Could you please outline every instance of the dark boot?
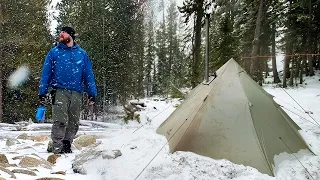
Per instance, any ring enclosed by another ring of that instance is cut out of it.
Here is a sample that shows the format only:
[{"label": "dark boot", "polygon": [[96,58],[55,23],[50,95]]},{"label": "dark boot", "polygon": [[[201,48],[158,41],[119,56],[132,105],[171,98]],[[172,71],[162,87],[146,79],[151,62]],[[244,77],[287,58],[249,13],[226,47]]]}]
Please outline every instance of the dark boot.
[{"label": "dark boot", "polygon": [[63,140],[63,144],[62,153],[72,153],[71,146],[71,145],[70,141],[66,140]]}]

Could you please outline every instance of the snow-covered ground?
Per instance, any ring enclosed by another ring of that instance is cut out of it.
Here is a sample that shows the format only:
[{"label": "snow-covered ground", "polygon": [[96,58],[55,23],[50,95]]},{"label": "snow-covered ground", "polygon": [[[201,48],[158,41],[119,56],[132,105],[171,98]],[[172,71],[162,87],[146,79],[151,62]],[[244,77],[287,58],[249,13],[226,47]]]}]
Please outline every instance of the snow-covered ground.
[{"label": "snow-covered ground", "polygon": [[[169,153],[169,149],[166,138],[156,133],[156,130],[159,126],[174,110],[180,102],[176,99],[164,101],[155,101],[152,99],[143,99],[147,106],[140,113],[141,123],[134,121],[129,121],[129,124],[123,124],[120,119],[119,122],[108,123],[91,121],[81,121],[81,126],[79,134],[94,135],[98,137],[97,142],[99,143],[94,152],[101,151],[120,150],[122,155],[114,159],[104,159],[100,156],[86,162],[83,167],[86,171],[86,175],[79,174],[73,172],[72,165],[73,160],[82,152],[89,149],[85,148],[81,151],[73,147],[74,154],[63,155],[57,159],[57,162],[52,169],[48,169],[41,167],[36,168],[36,176],[15,173],[17,180],[32,180],[43,177],[54,177],[69,180],[75,179],[80,180],[107,180],[162,179],[173,180],[206,179],[210,180],[214,179],[221,180],[227,179],[246,180],[271,180],[275,179],[284,180],[289,180],[320,179],[320,108],[320,92],[319,71],[316,77],[306,78],[305,83],[299,87],[283,89],[279,88],[275,88],[276,85],[269,84],[264,86],[265,90],[274,96],[275,101],[281,105],[284,109],[302,129],[300,132],[316,156],[304,150],[294,155],[283,155],[275,157],[276,167],[276,177],[272,177],[261,173],[254,168],[232,163],[227,160],[216,160],[198,155],[190,152],[181,152]],[[19,164],[19,160],[13,160],[14,157],[22,155],[38,158],[40,157],[46,159],[51,154],[46,152],[48,139],[43,139],[37,140],[30,138],[26,140],[20,139],[16,139],[19,134],[26,133],[30,136],[50,135],[50,124],[30,124],[23,127],[21,131],[17,131],[16,125],[0,124],[0,153],[5,154],[10,164]],[[0,168],[0,176],[7,180],[11,180],[10,175],[4,172]],[[5,145],[8,138],[14,139],[14,145],[9,146]],[[51,172],[63,171],[67,175],[51,174]],[[27,169],[19,167],[7,167],[8,170],[19,169]]]}]

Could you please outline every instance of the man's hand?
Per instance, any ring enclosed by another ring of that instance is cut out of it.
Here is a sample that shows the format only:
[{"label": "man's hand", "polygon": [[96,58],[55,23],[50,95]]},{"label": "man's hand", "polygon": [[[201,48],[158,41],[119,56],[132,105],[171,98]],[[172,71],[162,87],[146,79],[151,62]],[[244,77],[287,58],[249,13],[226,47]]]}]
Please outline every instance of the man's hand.
[{"label": "man's hand", "polygon": [[95,102],[95,97],[93,96],[88,96],[88,105],[93,105]]},{"label": "man's hand", "polygon": [[44,106],[46,103],[47,96],[45,95],[39,95],[39,105],[40,105]]}]

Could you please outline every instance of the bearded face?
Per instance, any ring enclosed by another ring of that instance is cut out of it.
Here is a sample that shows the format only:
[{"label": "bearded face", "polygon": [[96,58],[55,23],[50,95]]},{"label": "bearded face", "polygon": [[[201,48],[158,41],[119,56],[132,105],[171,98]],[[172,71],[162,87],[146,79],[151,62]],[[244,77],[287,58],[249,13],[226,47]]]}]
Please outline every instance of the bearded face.
[{"label": "bearded face", "polygon": [[65,44],[69,43],[71,40],[71,36],[67,33],[63,31],[60,33],[59,40],[59,42],[61,42]]}]

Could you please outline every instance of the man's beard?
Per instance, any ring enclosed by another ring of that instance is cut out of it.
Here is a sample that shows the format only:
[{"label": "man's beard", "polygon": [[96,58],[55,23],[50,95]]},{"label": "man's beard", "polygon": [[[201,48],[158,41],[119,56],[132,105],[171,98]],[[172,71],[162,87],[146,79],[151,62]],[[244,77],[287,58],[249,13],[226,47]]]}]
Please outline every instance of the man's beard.
[{"label": "man's beard", "polygon": [[70,37],[66,38],[60,38],[59,41],[60,42],[66,45],[67,44],[71,41]]}]

